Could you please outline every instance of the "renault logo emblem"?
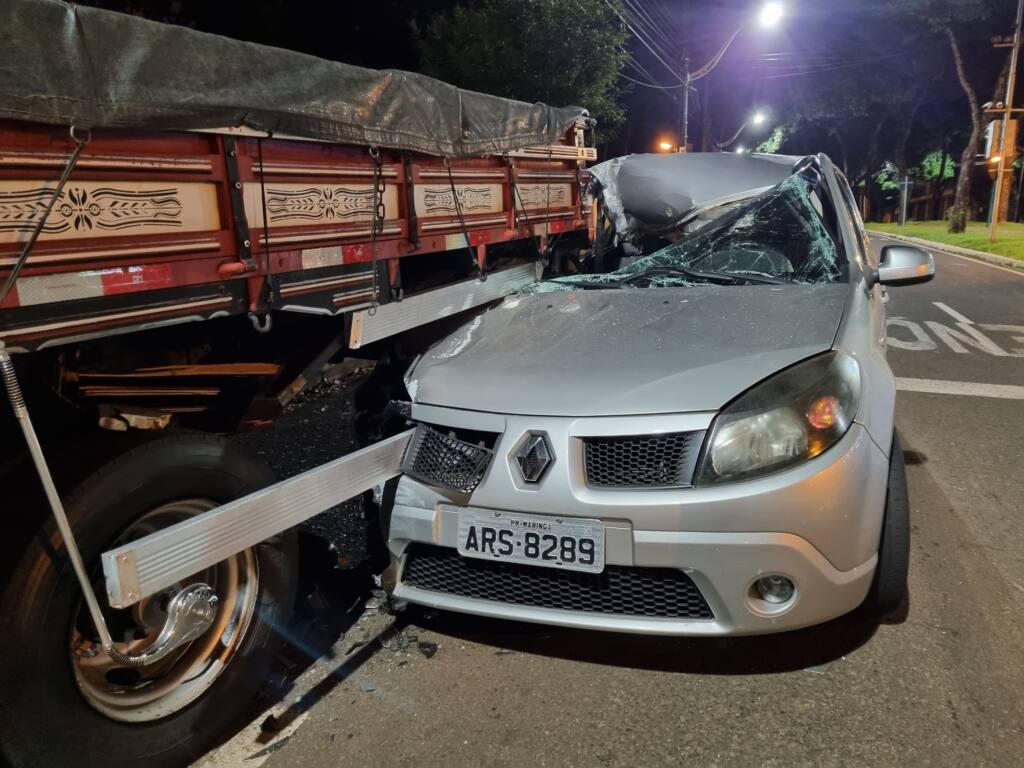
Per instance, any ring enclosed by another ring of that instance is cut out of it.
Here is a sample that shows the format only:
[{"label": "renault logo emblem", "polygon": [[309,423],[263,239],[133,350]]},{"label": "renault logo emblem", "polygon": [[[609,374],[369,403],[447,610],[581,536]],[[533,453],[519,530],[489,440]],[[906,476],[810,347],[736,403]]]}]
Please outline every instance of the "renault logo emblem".
[{"label": "renault logo emblem", "polygon": [[540,432],[529,432],[521,442],[515,454],[515,459],[524,481],[528,483],[535,483],[539,482],[546,470],[553,462],[552,454],[545,434]]}]

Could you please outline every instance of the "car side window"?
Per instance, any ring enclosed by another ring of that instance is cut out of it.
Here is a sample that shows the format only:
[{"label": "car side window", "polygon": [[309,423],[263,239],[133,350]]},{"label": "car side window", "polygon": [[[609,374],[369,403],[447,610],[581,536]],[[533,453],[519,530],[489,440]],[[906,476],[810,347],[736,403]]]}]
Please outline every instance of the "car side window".
[{"label": "car side window", "polygon": [[844,174],[836,169],[836,176],[855,231],[859,247],[868,264],[873,267],[877,266],[877,260],[873,251],[870,247],[865,236],[865,227],[850,186]]}]

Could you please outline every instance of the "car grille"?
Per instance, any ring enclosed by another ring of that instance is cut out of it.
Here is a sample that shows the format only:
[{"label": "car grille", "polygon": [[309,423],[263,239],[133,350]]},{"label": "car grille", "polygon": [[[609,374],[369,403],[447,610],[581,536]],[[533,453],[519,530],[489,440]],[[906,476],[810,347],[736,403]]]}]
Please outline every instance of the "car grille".
[{"label": "car grille", "polygon": [[685,573],[675,569],[608,566],[600,575],[526,565],[463,558],[455,549],[422,544],[411,544],[407,551],[402,581],[406,586],[465,597],[519,605],[579,612],[681,619],[713,619],[713,614],[698,588]]},{"label": "car grille", "polygon": [[488,448],[461,440],[451,435],[444,434],[425,424],[419,424],[410,442],[402,467],[403,472],[419,480],[465,493],[471,493],[482,479],[494,453]]},{"label": "car grille", "polygon": [[584,449],[587,483],[592,486],[625,488],[682,487],[690,485],[700,443],[701,432],[680,432],[666,434],[588,438],[584,440]]}]

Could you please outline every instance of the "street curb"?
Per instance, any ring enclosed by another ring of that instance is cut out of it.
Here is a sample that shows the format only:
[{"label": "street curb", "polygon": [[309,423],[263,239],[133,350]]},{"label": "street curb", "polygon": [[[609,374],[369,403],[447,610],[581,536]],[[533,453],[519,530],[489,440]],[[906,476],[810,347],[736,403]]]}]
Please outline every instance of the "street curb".
[{"label": "street curb", "polygon": [[1024,271],[1024,261],[989,253],[904,235],[898,235],[887,232],[867,230],[870,236],[888,238],[919,246],[947,252],[983,261],[999,266]]}]

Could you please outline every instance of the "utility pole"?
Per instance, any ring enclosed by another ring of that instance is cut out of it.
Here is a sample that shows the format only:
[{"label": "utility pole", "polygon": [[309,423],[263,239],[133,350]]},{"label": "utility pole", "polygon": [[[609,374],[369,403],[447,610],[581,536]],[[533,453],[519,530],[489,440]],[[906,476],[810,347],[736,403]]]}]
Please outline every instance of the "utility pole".
[{"label": "utility pole", "polygon": [[900,183],[900,203],[899,226],[906,226],[908,212],[909,194],[914,183],[906,175]]},{"label": "utility pole", "polygon": [[[686,152],[688,144],[688,124],[689,102],[689,95],[691,84],[691,75],[689,69],[689,58],[684,58],[685,82],[683,90],[683,101],[682,110],[683,112],[681,130],[681,141],[679,149],[680,152]],[[1024,0],[1020,1],[1024,4]]]},{"label": "utility pole", "polygon": [[704,83],[703,104],[702,108],[703,118],[701,149],[702,152],[708,152],[710,148],[711,121],[709,101],[710,82],[706,79]]},{"label": "utility pole", "polygon": [[996,183],[993,201],[993,208],[990,227],[990,242],[996,242],[997,236],[999,213],[1001,205],[1001,196],[1008,150],[1007,137],[1010,132],[1009,125],[1013,115],[1013,99],[1015,91],[1016,74],[1021,42],[1021,28],[1024,17],[1024,0],[1018,0],[1018,5],[1014,31],[1013,46],[1006,96],[1004,103],[1001,137],[1001,147],[997,167]]}]

